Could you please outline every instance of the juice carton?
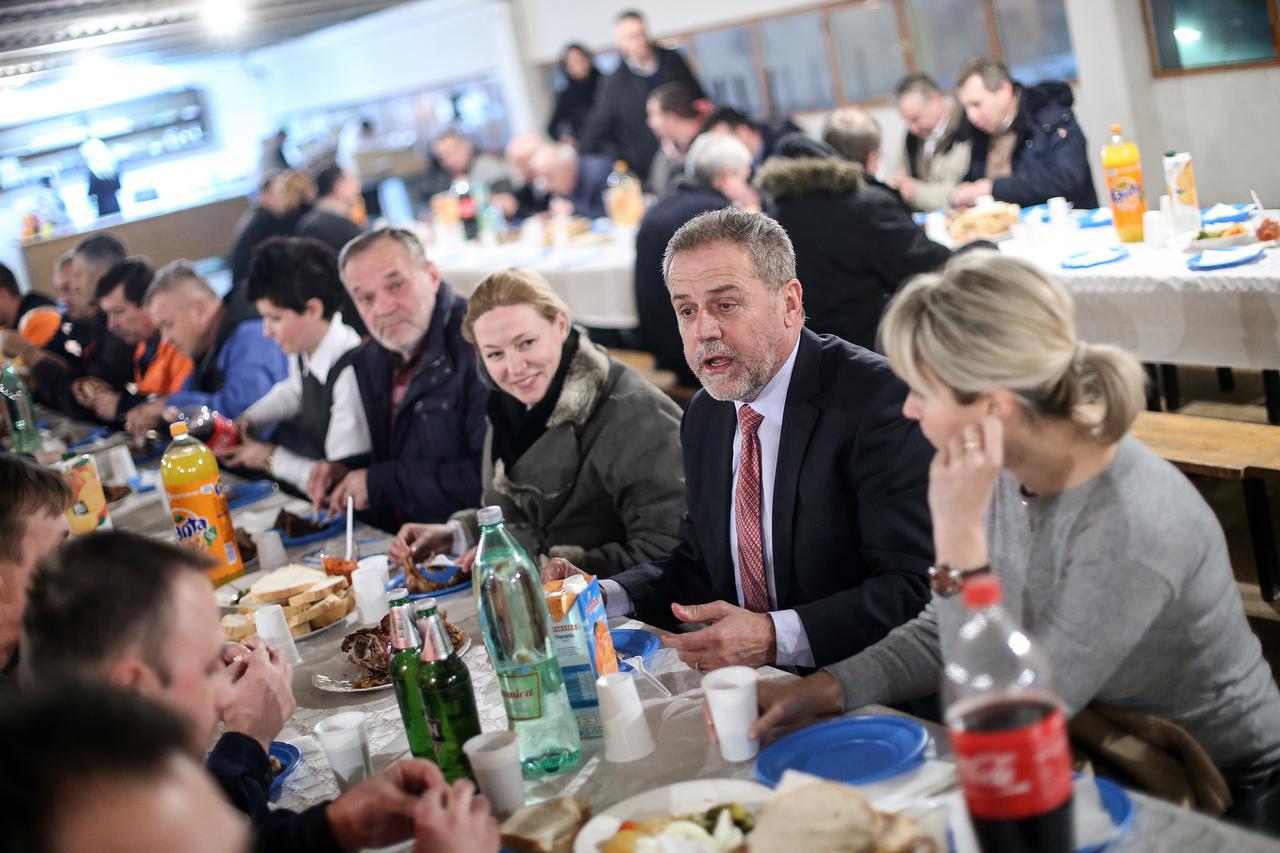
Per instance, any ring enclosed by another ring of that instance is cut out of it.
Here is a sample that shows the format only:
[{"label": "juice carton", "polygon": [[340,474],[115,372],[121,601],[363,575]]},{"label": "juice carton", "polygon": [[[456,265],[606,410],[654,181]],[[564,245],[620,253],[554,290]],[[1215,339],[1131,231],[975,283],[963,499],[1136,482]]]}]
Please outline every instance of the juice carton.
[{"label": "juice carton", "polygon": [[72,492],[72,502],[66,511],[72,535],[86,535],[95,531],[112,529],[102,483],[97,466],[92,456],[83,454],[65,460],[58,464]]},{"label": "juice carton", "polygon": [[571,706],[577,719],[580,734],[584,737],[601,737],[603,733],[595,684],[599,676],[618,671],[616,655],[606,619],[604,603],[598,580],[593,576],[577,576],[545,583],[544,589],[552,622],[552,631]]}]

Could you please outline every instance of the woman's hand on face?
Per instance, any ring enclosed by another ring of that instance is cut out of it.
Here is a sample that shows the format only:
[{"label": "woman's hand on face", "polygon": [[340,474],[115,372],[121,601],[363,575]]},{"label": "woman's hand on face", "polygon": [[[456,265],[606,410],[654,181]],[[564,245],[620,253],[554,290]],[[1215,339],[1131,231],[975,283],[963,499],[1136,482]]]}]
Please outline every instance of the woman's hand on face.
[{"label": "woman's hand on face", "polygon": [[932,518],[937,563],[959,569],[980,568],[988,563],[985,522],[997,479],[1003,464],[1003,424],[996,416],[986,416],[977,424],[969,424],[936,453],[930,467],[928,500]]}]

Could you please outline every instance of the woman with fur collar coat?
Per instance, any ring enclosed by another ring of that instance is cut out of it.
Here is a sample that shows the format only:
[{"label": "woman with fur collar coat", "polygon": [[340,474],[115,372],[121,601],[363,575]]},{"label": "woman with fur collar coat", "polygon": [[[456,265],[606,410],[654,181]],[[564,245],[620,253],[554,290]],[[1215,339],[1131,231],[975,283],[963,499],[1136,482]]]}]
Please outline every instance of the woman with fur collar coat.
[{"label": "woman with fur collar coat", "polygon": [[[679,521],[687,506],[679,434],[680,410],[668,397],[589,338],[585,330],[571,325],[567,307],[540,274],[522,269],[511,269],[488,276],[470,297],[462,333],[472,343],[491,388],[483,465],[483,504],[502,506],[506,527],[533,557],[563,557],[592,573],[605,577],[665,555],[677,544]],[[474,509],[456,513],[447,524],[406,524],[388,553],[392,560],[421,559],[441,550],[464,554],[463,565],[469,565],[480,533]]]}]

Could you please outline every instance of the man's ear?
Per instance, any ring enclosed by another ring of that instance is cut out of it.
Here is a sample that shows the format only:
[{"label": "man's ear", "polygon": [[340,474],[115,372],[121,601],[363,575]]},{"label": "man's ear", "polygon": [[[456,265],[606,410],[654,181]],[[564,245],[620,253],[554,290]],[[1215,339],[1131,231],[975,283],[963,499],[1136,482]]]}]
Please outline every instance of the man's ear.
[{"label": "man's ear", "polygon": [[788,328],[798,325],[803,325],[804,320],[803,297],[803,289],[799,280],[794,278],[782,286],[784,319]]},{"label": "man's ear", "polygon": [[305,300],[303,313],[315,319],[323,319],[324,315],[324,303],[318,298],[312,297]]},{"label": "man's ear", "polygon": [[126,690],[146,696],[156,695],[161,689],[160,680],[152,669],[140,659],[131,655],[125,655],[110,663],[107,667],[104,674],[108,683]]}]

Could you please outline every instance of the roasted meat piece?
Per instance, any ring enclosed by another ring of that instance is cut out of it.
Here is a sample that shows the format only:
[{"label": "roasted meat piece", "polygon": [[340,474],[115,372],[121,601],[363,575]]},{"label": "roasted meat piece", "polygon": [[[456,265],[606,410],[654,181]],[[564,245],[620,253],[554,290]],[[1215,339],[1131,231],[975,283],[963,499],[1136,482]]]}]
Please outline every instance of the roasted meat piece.
[{"label": "roasted meat piece", "polygon": [[375,675],[384,676],[388,674],[392,655],[390,631],[390,614],[384,616],[377,628],[364,628],[358,629],[345,637],[341,645],[341,650],[348,653],[348,658],[351,662],[368,670]]},{"label": "roasted meat piece", "polygon": [[319,524],[284,510],[280,510],[274,522],[273,527],[281,529],[287,538],[297,538],[313,534],[323,529],[325,525]]}]

